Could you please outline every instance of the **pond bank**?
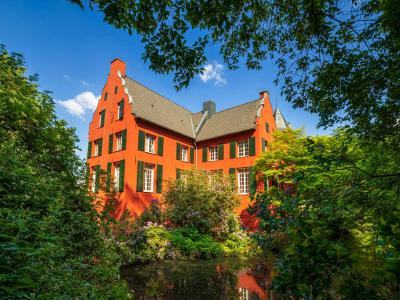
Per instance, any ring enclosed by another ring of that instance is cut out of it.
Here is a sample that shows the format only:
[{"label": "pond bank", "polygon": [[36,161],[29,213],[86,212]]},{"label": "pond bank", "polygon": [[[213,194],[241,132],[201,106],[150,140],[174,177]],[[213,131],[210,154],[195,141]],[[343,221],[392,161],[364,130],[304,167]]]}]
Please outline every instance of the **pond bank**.
[{"label": "pond bank", "polygon": [[168,261],[122,267],[121,272],[122,277],[127,281],[129,287],[133,292],[136,299],[248,299],[270,299],[270,295],[268,291],[268,287],[271,281],[271,262],[266,258],[248,258],[227,257],[223,258],[204,260],[200,259],[190,260]]}]

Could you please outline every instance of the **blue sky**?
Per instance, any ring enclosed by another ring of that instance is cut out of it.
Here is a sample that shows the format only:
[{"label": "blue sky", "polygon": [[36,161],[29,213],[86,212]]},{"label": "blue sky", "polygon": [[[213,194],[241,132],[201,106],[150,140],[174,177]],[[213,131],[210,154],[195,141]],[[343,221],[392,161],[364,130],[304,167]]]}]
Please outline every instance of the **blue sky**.
[{"label": "blue sky", "polygon": [[[144,48],[137,36],[130,36],[124,31],[115,29],[104,22],[101,12],[85,11],[65,0],[43,0],[39,1],[3,0],[0,3],[0,43],[5,44],[8,50],[24,54],[29,74],[39,73],[40,89],[53,91],[53,98],[59,101],[74,99],[69,102],[85,104],[72,107],[73,115],[60,102],[56,104],[57,115],[67,121],[69,125],[75,127],[80,140],[79,146],[83,150],[78,154],[83,158],[87,145],[88,125],[92,115],[95,97],[99,95],[106,80],[111,60],[118,57],[126,62],[128,75],[156,91],[193,111],[200,111],[204,100],[214,100],[217,104],[217,111],[258,98],[259,90],[269,90],[272,105],[275,107],[276,102],[286,118],[296,128],[303,127],[308,135],[325,134],[325,130],[316,128],[318,117],[298,109],[294,110],[280,95],[280,89],[273,84],[278,70],[267,61],[262,71],[249,71],[244,67],[234,71],[226,70],[216,48],[212,48],[207,51],[209,81],[197,76],[187,89],[177,92],[173,86],[172,76],[154,74],[140,58]],[[76,115],[77,108],[81,113],[80,117]]]}]

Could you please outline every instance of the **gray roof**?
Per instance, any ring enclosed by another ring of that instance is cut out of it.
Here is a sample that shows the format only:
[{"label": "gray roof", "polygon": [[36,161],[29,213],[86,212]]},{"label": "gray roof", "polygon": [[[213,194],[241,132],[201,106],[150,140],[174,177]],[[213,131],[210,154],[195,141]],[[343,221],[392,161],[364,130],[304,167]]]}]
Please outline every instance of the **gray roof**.
[{"label": "gray roof", "polygon": [[275,121],[276,126],[278,130],[284,130],[291,127],[291,124],[288,122],[286,120],[281,112],[277,107],[274,113]]},{"label": "gray roof", "polygon": [[148,88],[134,80],[126,76],[126,86],[133,99],[132,102],[132,112],[136,117],[140,118],[188,137],[195,138],[191,117],[192,113],[188,110]]},{"label": "gray roof", "polygon": [[185,108],[162,96],[134,80],[126,76],[126,86],[132,99],[132,113],[138,118],[146,120],[152,123],[194,139],[198,141],[202,141],[231,134],[245,131],[255,129],[255,121],[260,101],[256,100],[233,107],[216,113],[207,119],[195,137],[195,130],[202,117],[202,112],[193,113]]},{"label": "gray roof", "polygon": [[260,100],[255,100],[215,113],[207,120],[197,136],[197,141],[202,141],[214,138],[231,134],[245,131],[255,129],[255,121],[257,113],[259,106]]}]

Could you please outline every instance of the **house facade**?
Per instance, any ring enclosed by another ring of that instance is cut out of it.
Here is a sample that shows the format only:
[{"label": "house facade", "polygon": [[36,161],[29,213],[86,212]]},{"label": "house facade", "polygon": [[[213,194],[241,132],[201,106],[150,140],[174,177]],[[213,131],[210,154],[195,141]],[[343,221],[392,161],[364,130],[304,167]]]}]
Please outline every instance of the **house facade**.
[{"label": "house facade", "polygon": [[[159,199],[165,187],[166,180],[173,180],[180,177],[183,169],[200,168],[212,171],[219,171],[235,176],[241,201],[238,213],[248,208],[250,189],[263,189],[263,182],[259,182],[252,186],[251,182],[254,175],[251,169],[258,155],[267,149],[268,142],[272,141],[272,132],[277,129],[274,115],[267,91],[261,91],[255,100],[221,111],[216,111],[216,104],[212,101],[203,102],[203,111],[194,113],[155,92],[127,76],[125,63],[117,58],[111,62],[111,68],[89,128],[88,163],[91,179],[91,191],[101,193],[99,186],[100,171],[104,170],[113,179],[105,185],[113,184],[118,192],[118,203],[116,209],[116,217],[120,217],[126,209],[134,216],[140,215],[150,204],[153,199]],[[282,114],[278,112],[280,117],[284,120]]]}]

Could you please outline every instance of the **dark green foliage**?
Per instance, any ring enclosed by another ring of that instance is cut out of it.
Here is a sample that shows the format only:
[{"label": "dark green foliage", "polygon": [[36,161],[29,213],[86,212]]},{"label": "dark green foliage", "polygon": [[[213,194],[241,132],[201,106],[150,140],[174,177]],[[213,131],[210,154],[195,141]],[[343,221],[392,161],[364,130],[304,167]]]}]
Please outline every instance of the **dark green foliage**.
[{"label": "dark green foliage", "polygon": [[54,102],[48,94],[38,91],[37,85],[32,78],[26,78],[23,58],[17,54],[9,54],[2,45],[0,51],[0,223],[1,240],[0,245],[0,299],[29,298],[54,299],[89,298],[128,298],[126,286],[119,279],[119,261],[112,246],[106,239],[107,229],[100,216],[92,206],[92,200],[87,194],[87,187],[84,183],[85,166],[75,155],[77,139],[73,129],[67,127],[65,121],[57,119],[54,112]]},{"label": "dark green foliage", "polygon": [[[400,258],[399,227],[400,221],[400,175],[398,168],[400,161],[399,153],[387,146],[387,141],[371,143],[345,130],[340,130],[332,137],[305,137],[298,131],[288,130],[284,132],[275,132],[274,140],[271,144],[271,151],[265,152],[257,163],[258,170],[268,177],[274,177],[279,189],[272,187],[266,195],[257,195],[253,210],[261,219],[259,232],[256,236],[264,249],[278,252],[277,275],[273,281],[273,287],[279,292],[284,294],[289,291],[297,298],[312,298],[381,299],[397,299],[400,295],[400,284],[399,280]],[[356,297],[354,287],[358,288]]]},{"label": "dark green foliage", "polygon": [[131,34],[139,34],[144,44],[144,60],[149,61],[151,69],[158,73],[173,73],[177,88],[187,86],[192,78],[202,71],[206,58],[207,46],[217,45],[225,65],[230,69],[236,69],[243,61],[247,68],[257,70],[262,68],[264,61],[270,60],[279,68],[278,79],[282,86],[282,93],[294,107],[301,107],[320,116],[320,126],[328,126],[343,121],[354,126],[354,130],[370,140],[378,139],[382,142],[386,136],[396,138],[396,144],[400,145],[400,128],[397,124],[400,116],[400,46],[399,5],[398,0],[335,1],[297,0],[202,1],[192,0],[185,1],[175,0],[161,3],[144,1],[128,2],[124,0],[69,0],[83,7],[86,1],[91,9],[103,11],[106,22]]},{"label": "dark green foliage", "polygon": [[222,256],[223,252],[221,245],[214,240],[210,235],[200,234],[195,228],[189,227],[185,227],[181,228],[178,228],[171,231],[171,242],[173,246],[174,246],[186,256],[189,256],[201,258],[209,258]]}]

